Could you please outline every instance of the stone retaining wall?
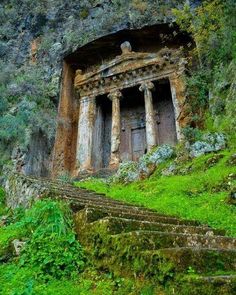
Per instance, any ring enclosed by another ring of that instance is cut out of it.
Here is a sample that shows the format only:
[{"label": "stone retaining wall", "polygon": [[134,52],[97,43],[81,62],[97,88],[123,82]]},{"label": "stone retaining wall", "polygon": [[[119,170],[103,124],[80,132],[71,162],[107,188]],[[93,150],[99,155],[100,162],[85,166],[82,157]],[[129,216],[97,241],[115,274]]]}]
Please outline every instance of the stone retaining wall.
[{"label": "stone retaining wall", "polygon": [[5,176],[5,180],[3,184],[3,186],[6,192],[6,198],[7,206],[13,209],[21,206],[24,207],[29,207],[32,202],[33,201],[39,198],[43,195],[45,195],[50,191],[44,185],[35,179],[20,174],[14,173]]}]

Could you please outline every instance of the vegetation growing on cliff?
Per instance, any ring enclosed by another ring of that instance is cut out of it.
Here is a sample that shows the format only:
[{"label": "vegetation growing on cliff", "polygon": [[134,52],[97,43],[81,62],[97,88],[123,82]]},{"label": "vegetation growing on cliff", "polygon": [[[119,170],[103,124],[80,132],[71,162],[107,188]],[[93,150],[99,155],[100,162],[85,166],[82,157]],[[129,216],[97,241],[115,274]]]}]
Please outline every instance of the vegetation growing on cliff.
[{"label": "vegetation growing on cliff", "polygon": [[196,43],[196,47],[192,52],[193,58],[198,60],[199,65],[191,69],[187,78],[187,94],[189,106],[189,112],[191,115],[191,121],[186,130],[187,139],[194,138],[197,134],[197,129],[213,131],[221,131],[225,132],[230,140],[230,144],[236,146],[236,124],[235,117],[232,113],[236,103],[235,99],[236,67],[236,22],[235,18],[236,10],[236,5],[234,0],[215,1],[203,1],[203,4],[193,10],[190,6],[186,4],[183,10],[174,9],[173,11],[177,18],[177,22],[181,29],[191,34]]}]

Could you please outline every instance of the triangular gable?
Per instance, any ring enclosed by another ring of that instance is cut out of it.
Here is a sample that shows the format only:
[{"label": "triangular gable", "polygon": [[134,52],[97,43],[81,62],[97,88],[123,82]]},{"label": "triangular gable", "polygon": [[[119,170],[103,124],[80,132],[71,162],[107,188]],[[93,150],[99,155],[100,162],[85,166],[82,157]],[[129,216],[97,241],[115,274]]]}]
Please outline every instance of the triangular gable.
[{"label": "triangular gable", "polygon": [[102,65],[92,72],[81,74],[77,72],[75,84],[78,86],[85,84],[91,81],[95,81],[104,78],[115,76],[124,72],[130,71],[145,67],[145,66],[153,64],[161,63],[161,59],[159,58],[158,54],[148,53],[138,53],[132,52],[132,53],[124,55],[119,56],[114,59],[108,63]]}]

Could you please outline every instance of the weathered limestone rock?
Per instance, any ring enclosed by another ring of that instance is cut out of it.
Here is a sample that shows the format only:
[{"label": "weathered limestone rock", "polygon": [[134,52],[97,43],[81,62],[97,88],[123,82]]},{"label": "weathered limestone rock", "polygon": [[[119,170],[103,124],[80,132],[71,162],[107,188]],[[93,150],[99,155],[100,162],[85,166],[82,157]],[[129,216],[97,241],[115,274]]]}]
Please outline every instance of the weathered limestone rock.
[{"label": "weathered limestone rock", "polygon": [[35,38],[31,43],[31,62],[34,63],[35,63],[37,59],[36,56],[39,45],[41,41],[42,40],[38,37],[39,38]]},{"label": "weathered limestone rock", "polygon": [[126,41],[122,43],[120,47],[121,47],[122,52],[123,56],[124,54],[128,54],[132,52],[132,48],[130,42]]}]

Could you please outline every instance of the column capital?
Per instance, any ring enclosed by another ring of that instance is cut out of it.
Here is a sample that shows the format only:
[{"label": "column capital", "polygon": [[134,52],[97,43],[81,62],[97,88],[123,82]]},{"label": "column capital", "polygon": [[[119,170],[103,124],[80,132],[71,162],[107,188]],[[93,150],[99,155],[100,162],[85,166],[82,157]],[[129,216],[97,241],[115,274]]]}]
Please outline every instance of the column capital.
[{"label": "column capital", "polygon": [[111,92],[108,94],[108,97],[110,100],[121,99],[123,95],[122,94],[120,90],[116,90]]},{"label": "column capital", "polygon": [[155,87],[153,83],[154,82],[148,81],[146,82],[144,82],[140,85],[139,90],[143,92],[144,91],[149,90],[151,91],[155,89]]},{"label": "column capital", "polygon": [[80,97],[79,100],[82,104],[83,103],[90,102],[95,103],[95,97],[85,96],[84,97]]}]

